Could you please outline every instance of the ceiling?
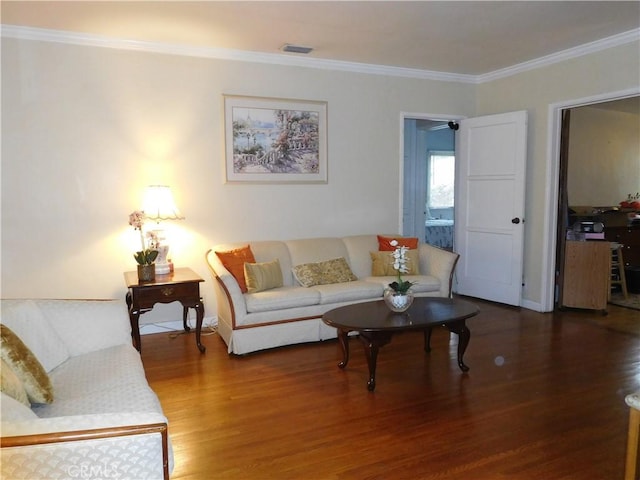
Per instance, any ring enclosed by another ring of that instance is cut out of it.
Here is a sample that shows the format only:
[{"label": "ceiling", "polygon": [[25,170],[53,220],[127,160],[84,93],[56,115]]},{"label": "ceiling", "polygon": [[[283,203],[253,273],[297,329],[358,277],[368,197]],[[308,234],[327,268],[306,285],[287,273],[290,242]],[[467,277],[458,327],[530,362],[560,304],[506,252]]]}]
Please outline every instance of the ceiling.
[{"label": "ceiling", "polygon": [[467,75],[482,75],[640,28],[640,1],[545,1],[541,2],[519,1],[295,1],[282,2],[262,1],[249,2],[241,1],[132,1],[128,2],[108,1],[3,1],[1,5],[1,22],[6,25],[33,27],[142,42],[150,42],[198,48],[210,48],[283,55],[279,48],[286,43],[314,47],[308,58]]}]

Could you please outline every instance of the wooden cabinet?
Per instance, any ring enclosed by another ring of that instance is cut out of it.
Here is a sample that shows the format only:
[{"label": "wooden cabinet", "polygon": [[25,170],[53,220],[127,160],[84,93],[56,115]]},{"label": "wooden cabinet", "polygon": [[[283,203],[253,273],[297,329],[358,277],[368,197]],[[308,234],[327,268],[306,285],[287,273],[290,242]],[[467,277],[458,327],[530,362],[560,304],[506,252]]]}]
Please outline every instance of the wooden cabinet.
[{"label": "wooden cabinet", "polygon": [[629,226],[605,227],[605,237],[608,241],[623,244],[623,249],[622,253],[625,266],[640,266],[640,225]]},{"label": "wooden cabinet", "polygon": [[600,310],[606,310],[608,297],[610,261],[611,257],[610,242],[606,241],[566,241],[564,271],[561,306],[567,307]]}]

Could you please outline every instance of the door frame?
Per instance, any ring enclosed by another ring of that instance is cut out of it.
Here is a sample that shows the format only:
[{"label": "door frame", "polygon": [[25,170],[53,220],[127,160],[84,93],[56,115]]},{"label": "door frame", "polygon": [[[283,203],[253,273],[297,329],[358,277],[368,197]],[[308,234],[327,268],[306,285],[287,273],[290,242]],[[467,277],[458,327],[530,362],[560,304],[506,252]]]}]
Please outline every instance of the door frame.
[{"label": "door frame", "polygon": [[[419,113],[405,112],[400,112],[399,123],[400,127],[399,144],[400,173],[399,178],[399,217],[398,232],[403,232],[404,214],[404,177],[405,173],[404,164],[404,158],[405,154],[404,147],[404,142],[405,138],[404,133],[404,128],[405,120],[409,119],[439,121],[447,122],[452,121],[459,121],[468,117],[462,115],[440,114]],[[456,168],[458,161],[456,156]],[[455,203],[454,205],[454,212],[455,210]]]},{"label": "door frame", "polygon": [[623,99],[640,95],[640,87],[633,88],[553,103],[548,106],[548,120],[547,167],[545,197],[545,209],[543,257],[542,272],[541,305],[542,311],[549,312],[554,310],[555,304],[555,281],[558,220],[559,182],[560,155],[561,117],[562,110]]}]

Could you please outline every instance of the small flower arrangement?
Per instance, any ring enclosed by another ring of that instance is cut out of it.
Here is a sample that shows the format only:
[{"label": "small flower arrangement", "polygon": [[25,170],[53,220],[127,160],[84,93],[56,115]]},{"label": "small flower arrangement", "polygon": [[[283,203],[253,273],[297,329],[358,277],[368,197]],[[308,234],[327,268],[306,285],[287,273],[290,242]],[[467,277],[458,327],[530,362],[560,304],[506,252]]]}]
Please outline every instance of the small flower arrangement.
[{"label": "small flower arrangement", "polygon": [[134,258],[139,265],[152,265],[158,256],[158,250],[146,247],[144,236],[142,229],[145,218],[144,211],[134,211],[129,216],[129,225],[133,226],[135,229],[140,231],[140,237],[142,249],[134,254]]},{"label": "small flower arrangement", "polygon": [[620,207],[624,209],[640,210],[640,193],[636,193],[635,196],[629,193],[627,199],[621,202],[620,203]]},{"label": "small flower arrangement", "polygon": [[397,240],[392,240],[389,244],[395,248],[392,254],[393,260],[393,268],[398,272],[397,276],[397,280],[389,284],[389,287],[395,292],[399,294],[406,295],[410,287],[416,282],[412,282],[403,280],[401,274],[410,272],[407,263],[409,261],[405,253],[410,249],[405,246],[400,246]]}]

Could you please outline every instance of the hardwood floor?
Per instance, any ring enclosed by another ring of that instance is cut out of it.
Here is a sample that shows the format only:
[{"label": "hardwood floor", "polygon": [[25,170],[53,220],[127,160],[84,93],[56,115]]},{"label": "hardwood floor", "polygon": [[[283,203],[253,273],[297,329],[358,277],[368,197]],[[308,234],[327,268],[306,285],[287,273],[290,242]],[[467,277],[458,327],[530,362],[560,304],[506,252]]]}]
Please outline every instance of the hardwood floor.
[{"label": "hardwood floor", "polygon": [[[202,337],[208,352],[200,355],[193,335],[181,335],[174,339],[162,333],[142,337],[142,357],[150,384],[158,394],[168,420],[176,463],[172,479],[495,479],[619,479],[623,476],[628,416],[624,395],[640,389],[640,337],[592,324],[588,317],[601,314],[582,311],[545,314],[477,301],[483,312],[468,322],[472,338],[464,359],[471,371],[463,375],[456,365],[456,341],[443,328],[433,332],[431,354],[424,353],[421,333],[401,333],[379,352],[375,393],[366,390],[367,365],[358,340],[353,338],[351,360],[345,371],[336,367],[341,355],[337,341],[286,347],[240,357],[228,355],[223,341],[216,335]],[[609,324],[616,320],[640,322],[640,312],[610,305]]]}]

